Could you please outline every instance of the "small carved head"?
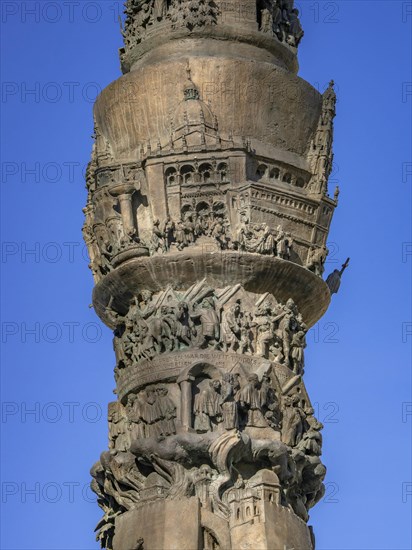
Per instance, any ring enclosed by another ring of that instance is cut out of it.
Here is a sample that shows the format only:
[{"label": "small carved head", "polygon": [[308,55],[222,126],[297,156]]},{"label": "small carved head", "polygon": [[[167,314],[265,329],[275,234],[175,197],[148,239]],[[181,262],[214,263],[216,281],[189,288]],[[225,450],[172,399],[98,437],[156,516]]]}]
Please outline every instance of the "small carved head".
[{"label": "small carved head", "polygon": [[253,383],[255,387],[259,384],[259,379],[257,374],[253,373],[248,376],[248,382]]}]

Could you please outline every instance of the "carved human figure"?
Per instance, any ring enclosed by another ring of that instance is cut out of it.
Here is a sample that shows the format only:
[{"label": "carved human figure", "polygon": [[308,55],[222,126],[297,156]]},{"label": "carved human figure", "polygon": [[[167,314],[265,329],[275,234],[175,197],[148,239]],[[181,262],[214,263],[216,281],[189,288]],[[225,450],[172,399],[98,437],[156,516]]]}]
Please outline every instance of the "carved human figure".
[{"label": "carved human figure", "polygon": [[176,328],[176,337],[178,341],[188,346],[191,345],[192,337],[196,336],[196,331],[195,326],[190,316],[188,304],[185,302],[180,302],[177,309],[176,316],[177,321]]},{"label": "carved human figure", "polygon": [[322,245],[321,247],[311,247],[309,251],[307,260],[306,265],[307,269],[313,272],[318,276],[322,276],[323,272],[324,272],[326,259],[329,252],[326,246]]},{"label": "carved human figure", "polygon": [[293,248],[293,239],[289,232],[286,235],[286,251],[285,258],[283,259],[289,260],[291,259]]},{"label": "carved human figure", "polygon": [[241,301],[237,300],[235,304],[231,306],[223,313],[222,324],[222,331],[223,351],[235,351],[239,348],[241,335]]},{"label": "carved human figure", "polygon": [[113,337],[113,349],[115,353],[116,363],[115,370],[116,374],[120,369],[127,367],[127,359],[125,355],[123,344],[124,325],[118,325],[113,332],[114,336]]},{"label": "carved human figure", "polygon": [[296,315],[297,311],[296,306],[291,298],[286,303],[283,307],[283,314],[279,315],[279,319],[280,318],[277,332],[280,337],[282,343],[284,359],[284,364],[289,367],[290,361],[290,348],[294,332],[298,327]]},{"label": "carved human figure", "polygon": [[252,328],[256,326],[256,324],[253,320],[252,314],[247,312],[243,312],[241,319],[240,330],[240,341],[238,351],[238,353],[242,354],[246,354],[253,353],[254,351],[253,337]]},{"label": "carved human figure", "polygon": [[193,411],[195,416],[194,429],[199,432],[215,431],[222,420],[222,413],[220,405],[220,394],[221,384],[219,380],[211,380],[205,388],[195,395]]},{"label": "carved human figure", "polygon": [[255,321],[257,328],[257,347],[256,351],[258,356],[268,358],[269,350],[269,346],[274,337],[272,313],[272,308],[270,302],[264,302],[258,311],[255,317]]},{"label": "carved human figure", "polygon": [[199,213],[194,215],[194,233],[196,238],[199,237],[204,234],[205,228],[204,219],[201,213]]},{"label": "carved human figure", "polygon": [[148,387],[144,392],[143,397],[141,416],[145,424],[145,433],[146,437],[156,438],[161,436],[162,434],[159,422],[162,418],[162,412],[159,403],[157,391],[152,387]]},{"label": "carved human figure", "polygon": [[221,389],[221,409],[223,417],[223,425],[226,430],[237,429],[239,426],[239,414],[238,407],[240,384],[238,373],[224,373]]},{"label": "carved human figure", "polygon": [[152,327],[153,325],[152,334],[156,323],[158,326],[158,338],[160,342],[160,352],[169,352],[178,347],[178,343],[176,334],[177,330],[177,322],[176,315],[173,308],[167,305],[162,305],[160,309],[160,317],[153,319]]},{"label": "carved human figure", "polygon": [[277,229],[276,242],[276,255],[282,259],[289,260],[291,251],[291,243],[289,243],[289,239],[288,235],[284,232],[283,228],[279,225]]},{"label": "carved human figure", "polygon": [[113,248],[108,239],[96,239],[97,244],[100,252],[99,258],[96,258],[95,267],[100,271],[103,276],[108,273],[112,270],[111,260],[114,254]]},{"label": "carved human figure", "polygon": [[323,424],[317,421],[313,416],[310,416],[306,419],[309,426],[307,430],[303,434],[301,439],[298,445],[298,449],[307,454],[310,455],[320,456],[322,452],[322,435],[320,432],[323,428]]},{"label": "carved human figure", "polygon": [[302,410],[299,406],[299,398],[298,394],[293,396],[286,396],[284,399],[282,426],[282,441],[291,447],[293,447],[298,444],[302,437],[304,414]]},{"label": "carved human figure", "polygon": [[236,232],[235,237],[233,244],[236,250],[245,251],[246,251],[247,248],[248,230],[246,222],[241,222]]},{"label": "carved human figure", "polygon": [[143,422],[142,413],[142,401],[140,397],[134,394],[129,394],[127,400],[126,408],[130,434],[131,441],[141,438],[145,438],[146,436],[145,426]]},{"label": "carved human figure", "polygon": [[298,331],[297,333],[293,334],[291,342],[291,357],[293,365],[293,370],[295,374],[302,374],[303,370],[304,362],[304,350],[306,346],[306,340],[304,331]]},{"label": "carved human figure", "polygon": [[149,290],[143,290],[141,293],[141,299],[138,305],[138,310],[140,315],[143,319],[147,319],[154,313],[155,309],[153,302],[153,293]]},{"label": "carved human figure", "polygon": [[282,11],[279,5],[279,4],[278,0],[275,0],[273,4],[272,17],[273,33],[277,36],[279,40],[282,40],[282,33],[281,29],[282,17]]},{"label": "carved human figure", "polygon": [[336,269],[331,273],[327,276],[326,283],[328,285],[331,295],[338,292],[341,284],[341,278],[346,268],[348,267],[350,258],[348,258],[342,266],[340,270]]},{"label": "carved human figure", "polygon": [[110,299],[108,304],[105,309],[105,313],[108,318],[110,322],[115,328],[113,332],[113,347],[116,357],[116,369],[120,369],[126,366],[125,357],[122,342],[122,337],[124,332],[125,326],[125,322],[126,318],[118,312],[112,307],[113,303],[113,295]]},{"label": "carved human figure", "polygon": [[126,430],[126,421],[121,403],[117,402],[113,402],[109,404],[108,414],[109,432],[109,448],[123,451],[127,449],[128,445]]},{"label": "carved human figure", "polygon": [[158,404],[161,412],[160,429],[161,435],[166,436],[171,435],[176,433],[175,421],[176,415],[176,407],[173,402],[168,395],[168,390],[165,386],[161,386],[156,389]]},{"label": "carved human figure", "polygon": [[202,348],[212,345],[216,349],[218,348],[220,339],[220,320],[215,308],[213,298],[205,298],[198,309],[194,309],[191,313],[191,318],[200,320],[200,326],[198,342],[198,346]]},{"label": "carved human figure", "polygon": [[299,13],[298,9],[292,9],[289,13],[289,30],[288,43],[297,48],[304,34],[304,32],[300,23],[299,17]]},{"label": "carved human figure", "polygon": [[280,426],[281,416],[280,408],[278,399],[274,388],[272,385],[271,380],[269,375],[265,373],[262,377],[259,393],[260,393],[260,400],[265,419],[270,426],[275,429],[278,430]]},{"label": "carved human figure", "polygon": [[261,12],[261,26],[260,30],[265,33],[271,33],[272,31],[273,22],[272,20],[272,16],[270,12],[267,8],[264,8]]},{"label": "carved human figure", "polygon": [[165,236],[163,232],[160,227],[160,223],[158,219],[153,221],[152,235],[149,244],[149,251],[151,255],[158,253],[158,252],[163,253],[167,251]]},{"label": "carved human figure", "polygon": [[260,235],[259,240],[256,247],[256,252],[263,254],[271,255],[275,255],[276,247],[276,242],[274,237],[268,225],[265,223],[260,226]]},{"label": "carved human figure", "polygon": [[228,242],[226,236],[226,234],[225,227],[222,219],[216,218],[213,224],[211,231],[211,236],[214,237],[220,246],[221,249],[225,249],[228,248]]},{"label": "carved human figure", "polygon": [[267,423],[264,418],[262,412],[262,408],[259,379],[257,374],[249,374],[246,385],[239,391],[239,402],[241,407],[247,414],[246,426],[255,427],[267,427]]},{"label": "carved human figure", "polygon": [[192,219],[192,216],[188,213],[183,224],[184,231],[186,244],[189,246],[195,242],[195,226]]},{"label": "carved human figure", "polygon": [[179,251],[183,250],[187,245],[187,241],[185,228],[184,224],[182,220],[180,220],[176,223],[175,236],[176,244]]},{"label": "carved human figure", "polygon": [[165,243],[165,247],[166,251],[170,250],[171,246],[175,239],[174,237],[175,227],[175,223],[171,220],[170,216],[168,216],[165,221],[162,230],[163,236],[164,234]]},{"label": "carved human figure", "polygon": [[133,358],[136,362],[143,359],[151,360],[156,354],[160,352],[160,348],[158,344],[153,336],[150,332],[147,323],[140,323],[139,330],[136,335],[136,340],[133,347]]},{"label": "carved human figure", "polygon": [[135,325],[133,320],[127,317],[125,321],[125,328],[123,333],[121,337],[121,342],[123,350],[127,365],[129,365],[133,360],[133,358],[135,347],[138,341],[138,335],[135,329]]}]

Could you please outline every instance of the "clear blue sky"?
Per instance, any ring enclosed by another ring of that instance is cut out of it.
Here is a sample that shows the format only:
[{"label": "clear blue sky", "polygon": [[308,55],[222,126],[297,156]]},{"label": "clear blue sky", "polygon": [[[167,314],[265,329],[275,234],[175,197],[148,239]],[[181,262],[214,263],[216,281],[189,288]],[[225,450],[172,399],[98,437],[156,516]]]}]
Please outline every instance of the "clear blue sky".
[{"label": "clear blue sky", "polygon": [[[6,550],[95,550],[93,529],[101,513],[86,487],[89,482],[89,469],[107,446],[106,404],[112,399],[114,358],[110,333],[89,308],[93,283],[84,254],[81,231],[86,194],[82,172],[89,158],[92,141],[92,104],[97,92],[119,76],[118,47],[122,46],[117,19],[122,2],[15,2],[1,1],[2,102],[1,140],[2,196],[2,419],[1,478],[2,500],[1,549]],[[324,460],[327,467],[327,496],[311,513],[319,550],[411,549],[410,517],[412,494],[411,449],[412,403],[411,390],[411,289],[412,243],[411,228],[411,107],[412,103],[411,48],[412,3],[393,1],[317,1],[298,2],[306,34],[299,49],[300,75],[323,90],[334,77],[339,98],[335,142],[335,169],[332,177],[341,187],[340,203],[328,238],[332,253],[327,270],[332,270],[350,256],[351,264],[327,314],[308,336],[306,384],[324,425]]]}]

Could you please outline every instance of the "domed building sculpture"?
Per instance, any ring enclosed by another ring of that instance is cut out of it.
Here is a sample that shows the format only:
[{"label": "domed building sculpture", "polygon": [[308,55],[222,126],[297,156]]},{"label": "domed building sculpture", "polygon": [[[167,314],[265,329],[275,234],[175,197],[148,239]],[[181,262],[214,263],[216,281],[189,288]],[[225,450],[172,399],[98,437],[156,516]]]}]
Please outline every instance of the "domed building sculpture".
[{"label": "domed building sculpture", "polygon": [[109,405],[109,448],[92,468],[92,485],[104,514],[97,528],[97,537],[108,550],[222,549],[314,548],[313,530],[308,525],[310,508],[322,498],[326,470],[321,461],[322,426],[316,419],[304,385],[306,333],[322,316],[339,284],[322,281],[328,252],[326,242],[338,195],[329,196],[328,183],[333,161],[332,145],[336,98],[332,82],[323,95],[297,76],[297,48],[303,34],[292,0],[242,1],[237,6],[219,1],[127,0],[124,45],[120,53],[124,75],[101,93],[94,106],[95,140],[86,178],[88,193],[84,229],[95,285],[92,301],[97,314],[114,332],[116,400]]},{"label": "domed building sculpture", "polygon": [[183,91],[184,98],[177,108],[173,118],[172,129],[171,144],[172,148],[215,146],[220,143],[219,139],[217,118],[212,113],[210,108],[201,100],[199,91],[190,78],[190,68],[187,67],[188,78]]}]

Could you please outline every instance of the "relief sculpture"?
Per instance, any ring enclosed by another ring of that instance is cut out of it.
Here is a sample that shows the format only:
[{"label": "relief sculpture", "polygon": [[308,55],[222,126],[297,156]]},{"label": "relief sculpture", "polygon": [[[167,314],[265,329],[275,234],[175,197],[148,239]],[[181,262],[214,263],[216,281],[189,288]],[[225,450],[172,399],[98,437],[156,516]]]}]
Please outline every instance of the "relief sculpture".
[{"label": "relief sculpture", "polygon": [[121,28],[125,46],[120,49],[122,76],[99,94],[94,107],[91,161],[87,166],[83,233],[94,281],[92,308],[113,333],[115,398],[108,408],[108,447],[91,469],[92,485],[103,515],[96,528],[96,538],[106,550],[142,550],[176,548],[207,550],[236,550],[280,548],[314,550],[314,532],[308,524],[310,509],[324,496],[326,469],[322,462],[322,424],[316,419],[305,385],[307,334],[327,310],[332,296],[338,293],[349,259],[338,269],[328,270],[328,232],[341,191],[338,184],[330,196],[329,185],[333,171],[333,138],[337,99],[333,80],[322,94],[298,76],[297,48],[304,37],[295,0],[127,0]]}]

